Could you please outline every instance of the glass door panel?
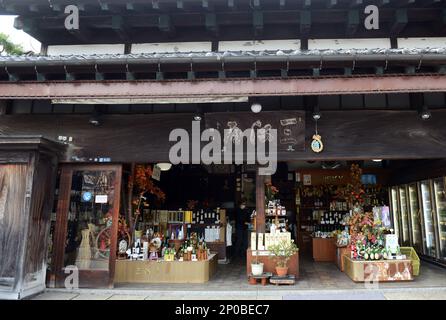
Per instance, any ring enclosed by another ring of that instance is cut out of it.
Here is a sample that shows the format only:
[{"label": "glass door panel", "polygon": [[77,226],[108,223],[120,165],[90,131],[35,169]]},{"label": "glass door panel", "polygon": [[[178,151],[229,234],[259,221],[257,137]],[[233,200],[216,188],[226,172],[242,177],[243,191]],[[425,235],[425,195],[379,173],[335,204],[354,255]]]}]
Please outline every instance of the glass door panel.
[{"label": "glass door panel", "polygon": [[59,229],[62,229],[64,242],[61,248],[58,286],[63,286],[63,278],[74,269],[79,271],[79,287],[107,287],[111,285],[113,276],[116,251],[111,248],[116,248],[117,236],[117,227],[121,178],[121,166],[105,166],[95,165],[93,166],[74,166],[64,169],[68,181],[61,181],[61,184],[67,184],[65,194],[59,196],[59,202],[58,215],[64,217],[59,224]]},{"label": "glass door panel", "polygon": [[408,187],[409,206],[411,225],[412,241],[412,245],[418,253],[423,253],[423,238],[421,225],[422,223],[421,218],[417,184],[410,184]]},{"label": "glass door panel", "polygon": [[401,228],[401,245],[407,246],[410,245],[409,225],[409,221],[408,217],[409,217],[407,201],[407,194],[406,187],[404,186],[400,186],[399,188],[398,186],[399,196],[399,206],[400,210]]},{"label": "glass door panel", "polygon": [[445,183],[444,178],[433,179],[434,193],[435,203],[436,209],[435,207],[437,221],[438,231],[439,249],[440,259],[446,260],[446,196]]},{"label": "glass door panel", "polygon": [[427,256],[434,257],[436,256],[436,252],[435,233],[433,217],[433,207],[431,195],[431,190],[429,181],[425,180],[420,183],[421,193],[422,206],[423,220],[423,225],[425,237],[424,244],[424,252]]},{"label": "glass door panel", "polygon": [[398,195],[398,191],[397,187],[392,187],[391,190],[391,205],[393,217],[393,224],[395,232],[399,239],[401,239],[399,228],[400,228],[399,218],[400,214],[399,215]]}]

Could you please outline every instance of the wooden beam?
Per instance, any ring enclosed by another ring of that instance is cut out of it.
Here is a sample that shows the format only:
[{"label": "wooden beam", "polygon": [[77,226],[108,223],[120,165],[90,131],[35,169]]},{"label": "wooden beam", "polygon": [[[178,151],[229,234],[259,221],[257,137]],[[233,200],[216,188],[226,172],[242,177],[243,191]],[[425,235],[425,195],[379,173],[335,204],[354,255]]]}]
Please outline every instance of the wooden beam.
[{"label": "wooden beam", "polygon": [[253,14],[253,23],[254,31],[256,35],[259,35],[263,33],[264,21],[263,11],[254,11]]},{"label": "wooden beam", "polygon": [[265,176],[259,174],[259,168],[257,168],[256,173],[256,232],[259,233],[264,233],[265,231]]},{"label": "wooden beam", "polygon": [[303,0],[302,6],[304,7],[302,8],[310,8],[312,3],[312,0]]},{"label": "wooden beam", "polygon": [[199,98],[211,95],[223,97],[228,96],[270,96],[321,95],[344,94],[364,94],[418,92],[446,92],[446,78],[442,75],[414,74],[416,75],[373,76],[367,75],[363,76],[359,75],[351,78],[339,77],[301,78],[275,79],[266,78],[222,80],[214,79],[196,79],[193,83],[182,80],[171,80],[167,82],[159,82],[151,80],[134,82],[118,81],[82,81],[75,83],[59,81],[34,82],[36,81],[14,83],[6,82],[0,83],[0,99],[71,99],[142,98],[190,97]]},{"label": "wooden beam", "polygon": [[300,11],[300,34],[303,36],[308,36],[311,30],[312,21],[311,12],[312,11],[306,10],[302,11]]},{"label": "wooden beam", "polygon": [[392,35],[398,35],[407,25],[409,20],[408,19],[407,9],[403,8],[405,9],[400,9],[396,10],[395,15],[395,21],[390,31]]},{"label": "wooden beam", "polygon": [[286,0],[279,0],[279,8],[281,9],[285,9],[286,5]]},{"label": "wooden beam", "polygon": [[50,5],[53,11],[58,12],[62,12],[62,8],[61,4],[57,4],[55,3]]},{"label": "wooden beam", "polygon": [[36,80],[40,82],[45,81],[47,80],[46,75],[44,73],[36,72]]},{"label": "wooden beam", "polygon": [[174,31],[174,26],[172,25],[171,18],[170,16],[166,14],[163,14],[159,16],[158,24],[159,30],[168,33],[173,33]]},{"label": "wooden beam", "polygon": [[158,0],[152,0],[151,3],[152,9],[155,10],[160,10],[161,8],[160,1]]},{"label": "wooden beam", "polygon": [[187,5],[184,0],[176,0],[176,8],[179,10],[185,10],[189,9],[187,7]]},{"label": "wooden beam", "polygon": [[357,10],[349,10],[348,13],[348,15],[346,27],[346,33],[349,37],[350,36],[354,35],[357,31],[359,27],[360,23],[360,18],[359,11]]},{"label": "wooden beam", "polygon": [[29,7],[29,11],[33,13],[38,13],[40,10],[38,5],[36,4],[30,4]]},{"label": "wooden beam", "polygon": [[210,11],[214,10],[214,2],[213,4],[212,0],[202,0],[202,8],[208,11]]},{"label": "wooden beam", "polygon": [[205,23],[206,29],[215,34],[216,35],[218,34],[219,28],[218,29],[217,15],[214,13],[207,13],[205,16]]},{"label": "wooden beam", "polygon": [[351,0],[350,6],[355,8],[363,5],[364,4],[364,0]]},{"label": "wooden beam", "polygon": [[228,8],[232,10],[236,10],[237,8],[235,1],[236,0],[227,0],[227,4]]},{"label": "wooden beam", "polygon": [[114,30],[121,40],[126,42],[129,41],[130,37],[130,31],[126,25],[123,16],[119,16],[115,15],[116,16],[112,16],[112,30]]},{"label": "wooden beam", "polygon": [[101,10],[101,11],[106,12],[110,11],[110,7],[108,3],[103,2],[99,2]]},{"label": "wooden beam", "polygon": [[327,8],[331,8],[329,9],[333,8],[339,4],[338,1],[339,0],[327,0]]}]

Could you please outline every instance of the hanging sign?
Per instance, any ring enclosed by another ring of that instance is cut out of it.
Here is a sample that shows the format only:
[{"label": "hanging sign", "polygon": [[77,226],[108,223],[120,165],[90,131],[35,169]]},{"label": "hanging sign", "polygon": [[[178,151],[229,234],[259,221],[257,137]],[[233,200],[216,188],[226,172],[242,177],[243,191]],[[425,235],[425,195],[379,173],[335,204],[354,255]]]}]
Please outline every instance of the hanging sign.
[{"label": "hanging sign", "polygon": [[206,129],[217,129],[221,134],[224,140],[231,140],[235,143],[242,143],[242,137],[234,136],[235,129],[239,129],[244,132],[247,129],[265,129],[267,135],[269,129],[277,129],[277,144],[278,152],[297,152],[305,150],[305,112],[301,111],[268,111],[260,113],[242,112],[206,113]]},{"label": "hanging sign", "polygon": [[320,135],[316,134],[314,136],[313,134],[313,139],[311,143],[311,149],[314,151],[312,152],[318,153],[322,152],[324,146],[323,145],[322,138]]}]

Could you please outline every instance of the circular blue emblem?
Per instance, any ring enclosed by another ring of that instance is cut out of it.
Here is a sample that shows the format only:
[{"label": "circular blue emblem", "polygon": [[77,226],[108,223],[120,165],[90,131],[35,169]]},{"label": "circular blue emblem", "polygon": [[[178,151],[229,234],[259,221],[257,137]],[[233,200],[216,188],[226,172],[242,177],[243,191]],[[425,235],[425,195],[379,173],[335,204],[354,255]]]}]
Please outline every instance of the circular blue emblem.
[{"label": "circular blue emblem", "polygon": [[88,202],[92,200],[92,193],[90,192],[84,192],[82,195],[82,197],[83,201]]}]

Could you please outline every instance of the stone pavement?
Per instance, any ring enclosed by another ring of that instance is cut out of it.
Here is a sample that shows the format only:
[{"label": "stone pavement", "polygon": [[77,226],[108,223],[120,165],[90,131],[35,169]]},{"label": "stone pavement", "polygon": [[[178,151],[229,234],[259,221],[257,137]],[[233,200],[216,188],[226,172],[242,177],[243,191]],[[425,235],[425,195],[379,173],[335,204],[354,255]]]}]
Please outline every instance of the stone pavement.
[{"label": "stone pavement", "polygon": [[206,284],[129,284],[115,285],[115,289],[81,289],[70,291],[63,289],[49,289],[44,293],[32,298],[38,300],[140,300],[147,299],[166,300],[170,299],[179,300],[205,300],[209,299],[224,300],[269,300],[273,299],[286,300],[307,300],[311,299],[334,300],[349,300],[353,299],[376,300],[390,299],[415,300],[437,299],[446,300],[446,269],[422,262],[420,274],[414,281],[393,283],[379,283],[378,287],[369,290],[363,283],[355,283],[343,273],[332,263],[315,263],[310,260],[302,259],[300,263],[300,277],[294,286],[274,286],[248,285],[246,273],[246,267],[243,261],[236,261],[227,265],[219,265],[216,275]]}]

